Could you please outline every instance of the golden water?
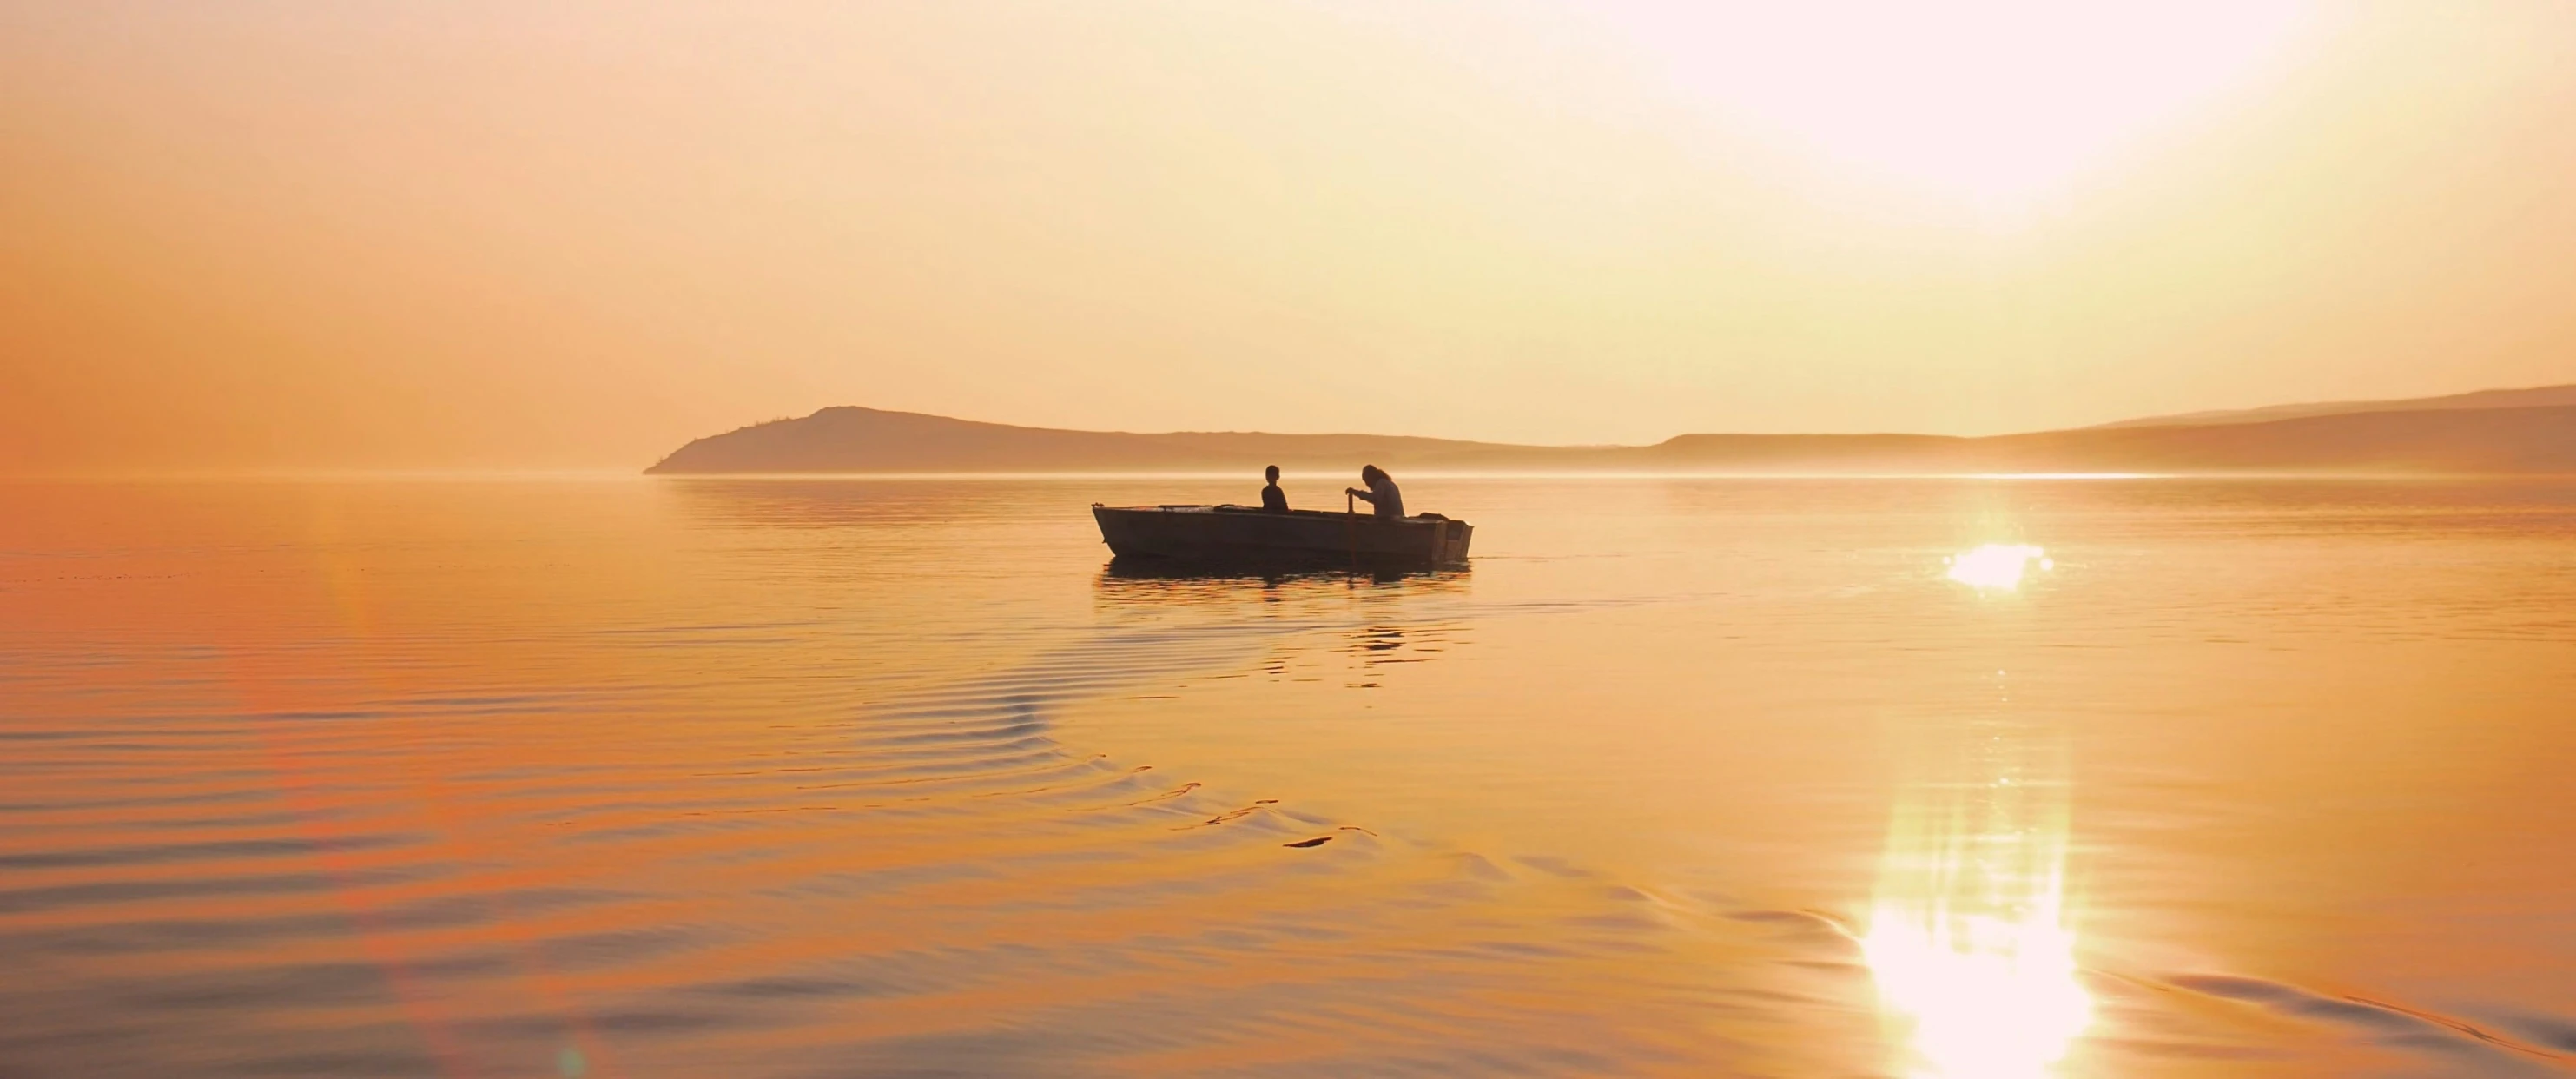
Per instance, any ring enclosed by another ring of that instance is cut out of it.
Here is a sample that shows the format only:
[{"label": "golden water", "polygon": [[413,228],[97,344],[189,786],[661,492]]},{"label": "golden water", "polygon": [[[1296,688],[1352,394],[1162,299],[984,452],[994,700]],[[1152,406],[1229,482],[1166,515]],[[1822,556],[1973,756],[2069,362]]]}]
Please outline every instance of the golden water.
[{"label": "golden water", "polygon": [[1587,1074],[2016,1077],[2566,1074],[2576,1053],[2576,484],[2357,481],[1448,479],[1412,476],[1407,501],[1477,523],[1472,569],[1411,577],[1178,578],[1108,569],[1088,503],[1249,500],[1258,484],[1169,479],[685,481],[598,479],[6,485],[0,500],[0,1076],[229,1075],[633,1076]]}]

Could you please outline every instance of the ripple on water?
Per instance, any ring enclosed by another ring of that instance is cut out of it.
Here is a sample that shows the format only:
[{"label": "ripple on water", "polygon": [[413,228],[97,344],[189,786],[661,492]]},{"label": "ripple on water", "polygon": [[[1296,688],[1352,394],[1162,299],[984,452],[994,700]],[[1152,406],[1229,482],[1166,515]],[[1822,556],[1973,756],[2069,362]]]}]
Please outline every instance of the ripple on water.
[{"label": "ripple on water", "polygon": [[[2248,583],[2249,546],[2120,591],[2103,545],[2048,538],[2068,558],[2028,603],[1987,602],[1964,624],[1934,561],[1945,548],[1900,506],[1915,488],[1809,493],[1786,514],[1744,510],[1743,490],[1690,484],[1577,491],[1537,490],[1477,578],[1179,580],[1104,571],[1055,486],[1011,498],[870,484],[690,493],[620,493],[653,509],[603,526],[561,491],[481,516],[415,507],[466,494],[286,495],[245,541],[232,521],[189,549],[118,548],[94,580],[0,574],[0,963],[0,1074],[91,1075],[1883,1074],[1890,1067],[1855,912],[1805,908],[1834,896],[1773,895],[1747,866],[1688,867],[1689,888],[1569,850],[1471,849],[1397,819],[1344,819],[1300,789],[1265,789],[1160,765],[1137,746],[1064,744],[1067,711],[1128,695],[1184,711],[1208,684],[1333,651],[1362,677],[1457,673],[1492,626],[1615,618],[1636,647],[1693,649],[1646,674],[1680,681],[1735,652],[1812,677],[1780,640],[1889,663],[2001,641],[2033,624],[2057,629],[2039,652],[2094,674],[2172,641],[2215,650],[2344,634],[2383,642],[2564,642],[2563,546],[2507,563],[2413,561],[2415,572],[2516,583],[2398,611],[2348,576]],[[2071,1074],[2297,1073],[2314,1062],[2560,1069],[2576,1028],[2532,1009],[2428,1009],[2230,974],[2148,977],[2094,962],[2075,974],[2136,1037],[2076,1049]],[[1555,678],[1618,691],[1599,671],[1484,667],[1476,718]],[[2110,636],[2043,618],[2085,588]],[[1581,549],[1599,527],[1654,549]],[[1539,716],[1613,734],[1617,715]],[[1697,699],[1679,720],[1713,723],[1726,701]],[[1867,697],[1815,677],[1811,694]],[[1916,702],[1867,699],[1905,720]]]},{"label": "ripple on water", "polygon": [[[6,955],[33,969],[121,956],[155,971],[150,978],[84,976],[41,998],[9,993],[17,1017],[0,1041],[13,1057],[103,1069],[178,1059],[206,1074],[289,1075],[358,1067],[396,1075],[550,1059],[568,1041],[597,1061],[752,1062],[778,1074],[1022,1065],[1052,1073],[1134,1066],[1198,1070],[1218,1048],[1263,1042],[1272,1067],[1435,1071],[1613,1059],[1534,1032],[1564,1029],[1565,1003],[1494,1001],[1452,1017],[1386,1015],[1426,995],[1460,997],[1528,962],[1607,961],[1616,949],[1536,943],[1497,890],[1546,889],[1587,874],[1542,858],[1534,875],[1387,840],[1372,830],[1061,747],[1052,736],[1054,710],[1106,693],[1256,662],[1274,639],[1310,624],[1106,633],[1041,653],[1005,670],[879,700],[852,719],[815,718],[726,757],[439,769],[393,781],[346,774],[363,760],[403,761],[406,751],[473,755],[469,723],[574,716],[611,695],[427,694],[369,706],[272,708],[232,717],[231,736],[197,716],[131,719],[115,737],[21,738],[50,764],[133,768],[127,744],[194,755],[185,791],[146,792],[147,775],[108,776],[81,789],[138,788],[133,797],[19,800],[10,807],[96,838],[90,846],[0,850]],[[1654,920],[1575,920],[1569,927],[1609,942],[1670,932]],[[409,730],[398,742],[291,734],[317,721]],[[1392,1035],[1417,1044],[1409,1061],[1352,1043]],[[471,799],[418,802],[421,785],[452,785]]]}]

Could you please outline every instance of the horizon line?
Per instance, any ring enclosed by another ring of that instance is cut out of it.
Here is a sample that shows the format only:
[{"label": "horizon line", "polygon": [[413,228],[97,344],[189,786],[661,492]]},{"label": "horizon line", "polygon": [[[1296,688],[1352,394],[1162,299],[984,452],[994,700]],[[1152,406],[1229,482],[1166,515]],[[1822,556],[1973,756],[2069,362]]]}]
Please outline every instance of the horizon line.
[{"label": "horizon line", "polygon": [[[0,483],[53,484],[182,483],[487,482],[635,482],[650,483],[864,481],[921,482],[937,481],[1238,480],[1259,471],[1241,468],[1217,469],[764,472],[648,473],[624,469],[531,467],[455,469],[427,468],[346,469],[258,468],[234,470],[166,470],[0,473]],[[1587,469],[1451,469],[1408,470],[1406,476],[1423,479],[1491,480],[1843,480],[1888,481],[1967,480],[2000,481],[2294,481],[2571,480],[2576,474],[2423,470],[2295,470],[1777,471]],[[1283,478],[1339,480],[1343,472],[1282,469]]]}]

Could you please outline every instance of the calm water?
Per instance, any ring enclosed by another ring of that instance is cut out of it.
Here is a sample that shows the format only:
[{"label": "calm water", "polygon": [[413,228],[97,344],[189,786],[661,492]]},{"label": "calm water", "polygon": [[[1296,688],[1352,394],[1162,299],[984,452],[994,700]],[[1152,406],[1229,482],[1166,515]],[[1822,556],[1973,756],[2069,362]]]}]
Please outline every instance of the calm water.
[{"label": "calm water", "polygon": [[1249,500],[1258,484],[1195,480],[549,481],[10,486],[0,498],[0,1076],[247,1075],[630,1076],[1593,1074],[2024,1077],[2566,1075],[2576,1048],[2576,485],[2366,482],[1514,480],[1411,478],[1407,500],[1479,525],[1471,570],[1402,578],[1156,578],[1108,570],[1087,503]]}]

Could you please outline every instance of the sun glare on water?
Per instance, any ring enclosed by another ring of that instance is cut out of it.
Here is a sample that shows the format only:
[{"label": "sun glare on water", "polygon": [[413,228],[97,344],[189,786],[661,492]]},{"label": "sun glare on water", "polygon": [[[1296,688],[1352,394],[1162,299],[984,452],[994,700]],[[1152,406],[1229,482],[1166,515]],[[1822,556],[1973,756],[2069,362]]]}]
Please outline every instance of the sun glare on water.
[{"label": "sun glare on water", "polygon": [[1986,544],[1945,558],[1947,579],[1984,591],[2016,591],[2033,565],[2042,571],[2052,570],[2055,564],[2041,547],[2024,544]]},{"label": "sun glare on water", "polygon": [[2092,1020],[2092,999],[2076,976],[2075,939],[2065,911],[2065,859],[2068,835],[2062,787],[2001,780],[1944,787],[1938,796],[1901,807],[1892,829],[1862,947],[1886,1016],[1900,1031],[1906,1073],[1919,1079],[2042,1079],[2051,1073]]}]

